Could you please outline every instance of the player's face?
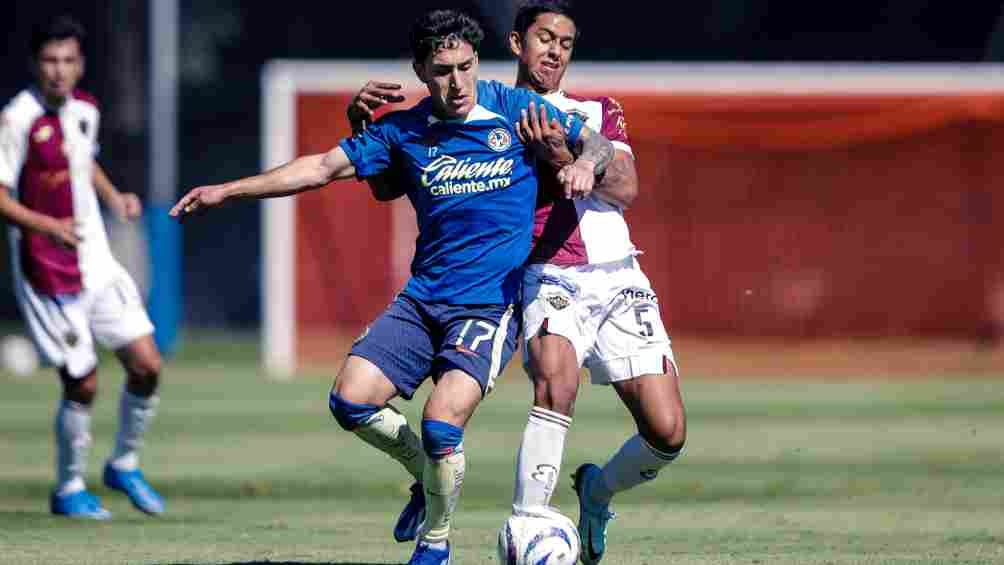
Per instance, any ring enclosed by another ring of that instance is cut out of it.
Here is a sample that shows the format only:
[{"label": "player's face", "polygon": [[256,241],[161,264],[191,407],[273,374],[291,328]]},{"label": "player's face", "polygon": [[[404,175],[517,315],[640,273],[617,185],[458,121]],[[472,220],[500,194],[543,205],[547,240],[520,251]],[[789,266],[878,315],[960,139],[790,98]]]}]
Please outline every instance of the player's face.
[{"label": "player's face", "polygon": [[36,76],[40,90],[45,98],[52,101],[61,101],[66,99],[72,92],[83,75],[84,69],[84,60],[79,43],[74,37],[62,40],[53,40],[45,43],[39,52],[36,61]]},{"label": "player's face", "polygon": [[539,15],[523,36],[514,31],[510,36],[510,48],[520,61],[521,69],[533,90],[544,94],[558,90],[561,82],[571,58],[576,36],[576,28],[574,22],[566,16],[553,13],[544,13]]},{"label": "player's face", "polygon": [[435,114],[447,119],[466,116],[476,104],[478,65],[478,57],[472,46],[464,41],[454,40],[448,42],[441,48],[435,51],[421,64],[415,63],[415,70],[419,77],[427,86],[434,103]]}]

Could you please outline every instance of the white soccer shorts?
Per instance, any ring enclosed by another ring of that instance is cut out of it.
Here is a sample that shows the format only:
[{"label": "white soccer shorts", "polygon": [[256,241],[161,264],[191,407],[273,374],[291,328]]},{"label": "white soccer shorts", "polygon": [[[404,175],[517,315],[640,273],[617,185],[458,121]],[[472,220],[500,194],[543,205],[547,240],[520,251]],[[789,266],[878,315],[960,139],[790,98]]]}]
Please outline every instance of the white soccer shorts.
[{"label": "white soccer shorts", "polygon": [[48,365],[64,369],[73,378],[81,378],[88,375],[97,365],[98,360],[94,345],[95,340],[103,347],[116,350],[140,338],[151,334],[154,329],[135,284],[127,272],[119,266],[119,272],[105,287],[95,290],[86,289],[79,294],[52,296],[38,294],[22,276],[15,283],[19,305],[28,327],[29,334],[43,360]]},{"label": "white soccer shorts", "polygon": [[567,337],[574,347],[579,365],[589,369],[593,384],[607,384],[650,374],[662,374],[677,368],[670,341],[661,319],[657,297],[633,256],[623,260],[603,264],[569,267],[541,264],[531,265],[525,270],[523,290],[524,342],[537,335],[546,327],[546,332]]}]

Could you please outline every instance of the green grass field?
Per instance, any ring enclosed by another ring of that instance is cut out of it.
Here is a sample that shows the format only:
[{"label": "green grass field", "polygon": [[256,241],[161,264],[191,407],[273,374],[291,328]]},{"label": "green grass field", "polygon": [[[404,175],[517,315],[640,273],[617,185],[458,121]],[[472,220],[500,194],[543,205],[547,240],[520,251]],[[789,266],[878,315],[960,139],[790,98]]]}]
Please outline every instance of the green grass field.
[{"label": "green grass field", "polygon": [[[654,482],[617,498],[606,565],[707,564],[864,564],[1004,563],[1004,380],[955,380],[822,383],[701,380],[696,374],[684,380],[690,430],[687,453]],[[123,377],[106,363],[97,408],[88,480],[115,516],[109,523],[79,523],[51,517],[46,510],[52,475],[52,414],[58,386],[47,372],[22,380],[0,374],[0,564],[183,564],[322,563],[345,565],[403,563],[413,548],[391,542],[390,527],[404,501],[408,483],[402,468],[339,429],[327,412],[328,376],[305,376],[289,382],[270,382],[256,370],[252,342],[235,340],[227,349],[214,340],[202,340],[203,345],[167,368],[161,410],[143,455],[146,472],[168,501],[168,514],[156,519],[143,516],[99,484],[99,472],[114,435],[116,398]],[[494,564],[495,533],[509,511],[515,453],[528,408],[529,390],[521,371],[511,369],[467,431],[468,474],[454,528],[458,564]],[[575,520],[578,511],[568,475],[581,461],[604,461],[632,429],[612,390],[587,386],[582,389],[555,504]],[[398,405],[415,421],[419,402]]]}]

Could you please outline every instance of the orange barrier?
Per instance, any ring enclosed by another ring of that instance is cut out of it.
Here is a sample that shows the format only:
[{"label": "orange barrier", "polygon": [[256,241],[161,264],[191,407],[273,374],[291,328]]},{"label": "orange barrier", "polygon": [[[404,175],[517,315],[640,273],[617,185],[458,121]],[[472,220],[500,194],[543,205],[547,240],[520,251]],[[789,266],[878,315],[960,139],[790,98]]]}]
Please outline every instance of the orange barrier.
[{"label": "orange barrier", "polygon": [[[296,279],[296,317],[301,333],[327,332],[336,328],[356,330],[362,327],[386,306],[394,291],[389,267],[392,226],[389,204],[375,203],[365,183],[341,181],[322,190],[297,196],[296,231],[297,274]],[[297,103],[297,154],[324,153],[351,133],[343,112],[351,95],[299,95]]]},{"label": "orange barrier", "polygon": [[841,336],[938,335],[975,338],[993,329],[988,304],[1004,270],[999,244],[1004,238],[1004,201],[994,187],[1004,176],[1004,159],[994,158],[1004,147],[1004,97],[971,96],[734,96],[686,97],[621,96],[639,164],[644,192],[628,215],[637,245],[648,252],[641,260],[664,300],[667,323],[679,330],[736,335]]},{"label": "orange barrier", "polygon": [[[841,337],[878,336],[987,337],[1004,328],[1004,198],[999,187],[1004,172],[1004,96],[843,96],[833,95],[683,96],[619,93],[640,172],[641,196],[627,215],[645,269],[659,295],[670,331],[736,336]],[[395,290],[390,271],[391,214],[388,205],[374,203],[365,187],[340,186],[300,197],[297,209],[298,316],[301,332],[356,331],[383,309]],[[299,95],[298,152],[325,151],[348,132],[344,117],[347,95]]]}]

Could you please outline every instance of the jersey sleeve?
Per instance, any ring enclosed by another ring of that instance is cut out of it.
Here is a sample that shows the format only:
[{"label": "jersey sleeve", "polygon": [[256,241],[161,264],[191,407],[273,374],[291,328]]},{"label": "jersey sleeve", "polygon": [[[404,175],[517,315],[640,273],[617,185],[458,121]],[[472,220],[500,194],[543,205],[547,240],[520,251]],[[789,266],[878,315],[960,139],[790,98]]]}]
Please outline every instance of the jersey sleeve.
[{"label": "jersey sleeve", "polygon": [[[576,115],[569,113],[565,113],[536,93],[527,92],[538,108],[542,105],[546,107],[548,116],[555,118],[561,123],[564,128],[569,143],[573,145],[577,144],[582,130],[585,126],[583,121]],[[526,107],[529,105],[529,100]]]},{"label": "jersey sleeve", "polygon": [[578,142],[584,124],[580,118],[572,114],[567,114],[548,102],[541,96],[526,89],[509,87],[493,81],[490,85],[490,93],[497,96],[498,104],[505,114],[507,119],[512,123],[517,123],[521,117],[521,111],[527,109],[531,101],[538,107],[545,106],[549,117],[555,118],[562,124],[569,142],[574,145]]},{"label": "jersey sleeve", "polygon": [[358,134],[343,140],[339,144],[355,168],[357,176],[363,178],[378,174],[390,167],[392,160],[392,153],[398,138],[396,121],[388,114]]},{"label": "jersey sleeve", "polygon": [[613,98],[608,97],[601,100],[602,110],[602,117],[601,134],[613,143],[615,148],[626,152],[633,155],[628,136],[626,123],[623,108],[619,102]]},{"label": "jersey sleeve", "polygon": [[0,114],[0,184],[12,190],[15,186],[25,159],[27,146],[26,135],[6,114]]}]

